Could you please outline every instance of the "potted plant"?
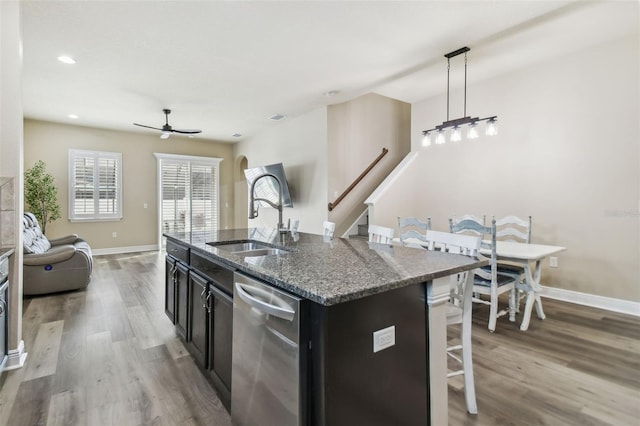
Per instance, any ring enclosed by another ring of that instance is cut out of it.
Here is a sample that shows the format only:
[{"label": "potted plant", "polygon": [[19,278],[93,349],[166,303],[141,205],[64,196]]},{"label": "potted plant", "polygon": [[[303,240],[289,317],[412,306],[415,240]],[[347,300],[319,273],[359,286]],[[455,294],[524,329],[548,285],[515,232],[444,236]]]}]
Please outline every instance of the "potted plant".
[{"label": "potted plant", "polygon": [[46,224],[55,220],[61,217],[60,211],[60,207],[57,200],[58,195],[53,176],[46,172],[46,165],[42,160],[38,160],[32,167],[25,171],[24,176],[24,199],[27,210],[33,213],[39,221],[43,233],[45,234]]}]

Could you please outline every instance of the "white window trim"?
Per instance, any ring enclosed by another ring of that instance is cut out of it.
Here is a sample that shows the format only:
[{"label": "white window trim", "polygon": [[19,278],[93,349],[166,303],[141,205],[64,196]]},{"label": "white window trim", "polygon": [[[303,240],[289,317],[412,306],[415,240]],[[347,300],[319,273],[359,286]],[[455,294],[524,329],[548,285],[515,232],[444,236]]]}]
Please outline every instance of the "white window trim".
[{"label": "white window trim", "polygon": [[[122,157],[122,153],[116,152],[110,152],[90,150],[68,149],[68,218],[70,222],[97,222],[118,221],[122,220],[123,215],[122,176],[123,164]],[[116,179],[117,183],[117,194],[118,212],[114,214],[99,215],[100,213],[93,214],[89,217],[76,216],[74,213],[75,189],[74,159],[81,156],[88,157],[92,156],[97,159],[102,158],[115,158],[118,164],[118,167]]]},{"label": "white window trim", "polygon": [[[215,181],[218,186],[217,190],[218,198],[216,205],[216,214],[219,219],[220,217],[220,179],[219,181],[220,164],[223,160],[222,158],[212,157],[193,156],[176,154],[158,153],[153,153],[157,160],[157,175],[156,179],[157,187],[157,217],[161,219],[162,213],[162,190],[161,186],[162,176],[162,160],[189,161],[194,164],[198,164],[211,166],[215,166]],[[158,250],[162,250],[162,221],[158,219],[157,236],[157,246]]]}]

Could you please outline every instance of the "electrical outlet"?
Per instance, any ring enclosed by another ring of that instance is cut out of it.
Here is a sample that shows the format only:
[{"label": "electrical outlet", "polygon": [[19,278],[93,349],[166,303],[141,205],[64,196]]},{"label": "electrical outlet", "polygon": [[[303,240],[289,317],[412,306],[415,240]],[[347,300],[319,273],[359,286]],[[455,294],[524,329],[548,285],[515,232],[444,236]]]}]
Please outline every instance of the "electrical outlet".
[{"label": "electrical outlet", "polygon": [[143,206],[144,209],[147,209],[148,208],[148,204],[146,203],[144,203]]},{"label": "electrical outlet", "polygon": [[558,258],[556,257],[550,257],[549,259],[549,263],[550,267],[558,268]]},{"label": "electrical outlet", "polygon": [[117,232],[113,231],[115,232],[112,232],[112,238],[117,238]]},{"label": "electrical outlet", "polygon": [[395,345],[395,326],[391,326],[374,332],[373,333],[373,352],[375,353],[382,350]]}]

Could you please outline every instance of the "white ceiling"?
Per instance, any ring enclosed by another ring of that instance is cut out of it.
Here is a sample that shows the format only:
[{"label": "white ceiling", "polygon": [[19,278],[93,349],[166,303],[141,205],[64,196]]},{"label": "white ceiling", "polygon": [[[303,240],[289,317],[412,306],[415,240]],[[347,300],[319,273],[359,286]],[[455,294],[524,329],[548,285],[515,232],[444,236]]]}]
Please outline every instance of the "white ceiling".
[{"label": "white ceiling", "polygon": [[[345,102],[370,91],[411,103],[442,93],[446,88],[446,60],[442,55],[466,45],[470,47],[468,84],[639,31],[638,3],[634,1],[592,2],[579,1],[331,1],[274,1],[23,1],[24,73],[24,117],[88,126],[130,131],[155,132],[131,125],[135,122],[159,127],[164,123],[163,108],[173,109],[169,122],[176,128],[202,128],[199,138],[233,142],[255,135],[268,126],[279,125],[268,118],[277,113],[293,117],[324,105]],[[77,59],[76,65],[64,65],[55,59],[63,53]],[[452,59],[452,87],[463,80],[454,78],[454,63]],[[340,91],[333,97],[324,96],[327,91]],[[67,117],[71,112],[80,116],[75,121]],[[230,136],[235,133],[243,134],[242,139]]]}]

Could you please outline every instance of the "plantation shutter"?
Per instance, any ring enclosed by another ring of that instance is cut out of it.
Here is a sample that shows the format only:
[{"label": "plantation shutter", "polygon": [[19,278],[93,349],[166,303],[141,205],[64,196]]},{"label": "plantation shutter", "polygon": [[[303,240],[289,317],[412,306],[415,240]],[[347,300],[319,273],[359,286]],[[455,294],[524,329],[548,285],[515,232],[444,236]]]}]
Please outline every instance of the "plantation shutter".
[{"label": "plantation shutter", "polygon": [[161,197],[160,206],[161,214],[161,230],[168,233],[197,232],[210,232],[219,229],[219,184],[218,180],[220,159],[201,157],[182,156],[167,154],[154,154],[159,158],[160,180],[159,184]]},{"label": "plantation shutter", "polygon": [[74,221],[85,220],[117,220],[122,218],[121,167],[122,158],[120,153],[74,150],[69,150],[69,219]]}]

